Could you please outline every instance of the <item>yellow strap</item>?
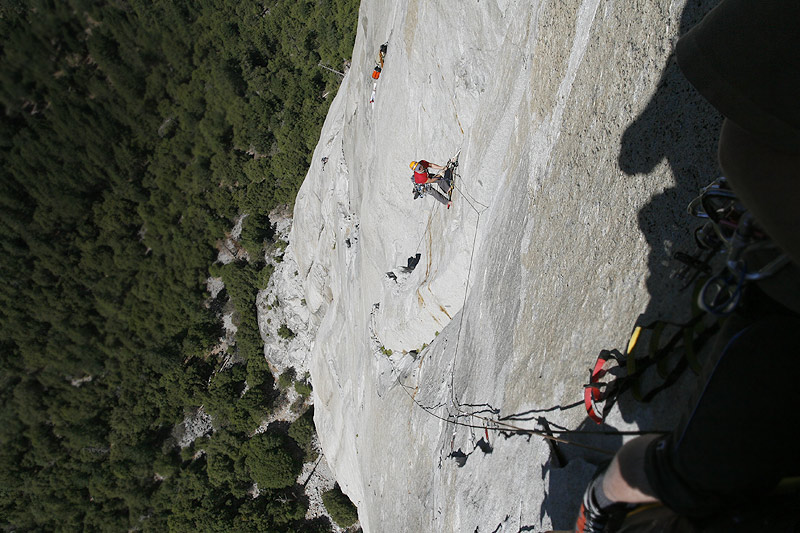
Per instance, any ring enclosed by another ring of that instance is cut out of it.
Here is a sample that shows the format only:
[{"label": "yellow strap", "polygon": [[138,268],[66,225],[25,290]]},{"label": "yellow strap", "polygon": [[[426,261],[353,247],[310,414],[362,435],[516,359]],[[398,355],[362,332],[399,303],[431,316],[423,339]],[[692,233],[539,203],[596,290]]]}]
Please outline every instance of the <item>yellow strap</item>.
[{"label": "yellow strap", "polygon": [[631,354],[636,345],[642,329],[642,327],[637,325],[634,329],[629,341],[626,351],[626,355]]},{"label": "yellow strap", "polygon": [[779,494],[787,494],[796,492],[800,492],[800,477],[787,477],[780,480],[773,492]]},{"label": "yellow strap", "polygon": [[662,502],[653,502],[651,503],[643,504],[638,506],[627,513],[626,517],[629,517],[644,511],[663,506]]}]

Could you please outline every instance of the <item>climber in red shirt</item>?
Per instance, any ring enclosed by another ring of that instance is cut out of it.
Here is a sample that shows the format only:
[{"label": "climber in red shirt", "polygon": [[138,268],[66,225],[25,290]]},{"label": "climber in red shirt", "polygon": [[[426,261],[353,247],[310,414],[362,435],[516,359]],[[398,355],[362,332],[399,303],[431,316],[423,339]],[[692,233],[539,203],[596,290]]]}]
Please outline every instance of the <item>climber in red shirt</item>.
[{"label": "climber in red shirt", "polygon": [[443,177],[439,176],[431,176],[428,170],[430,168],[436,170],[444,170],[444,167],[424,160],[417,161],[413,161],[410,163],[410,167],[414,172],[414,181],[418,184],[426,184],[438,182]]}]

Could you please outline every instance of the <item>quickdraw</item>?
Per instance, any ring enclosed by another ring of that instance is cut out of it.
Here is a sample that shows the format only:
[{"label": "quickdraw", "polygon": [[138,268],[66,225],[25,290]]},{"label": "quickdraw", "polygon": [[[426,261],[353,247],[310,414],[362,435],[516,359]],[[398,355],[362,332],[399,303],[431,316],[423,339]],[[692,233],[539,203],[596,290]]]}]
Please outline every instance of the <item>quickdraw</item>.
[{"label": "quickdraw", "polygon": [[[675,254],[676,258],[687,264],[687,268],[708,269],[708,263],[713,255],[721,251],[727,254],[725,266],[721,272],[709,278],[698,294],[697,301],[699,308],[706,312],[719,316],[730,314],[740,304],[742,289],[745,283],[764,279],[776,273],[790,262],[788,255],[782,252],[758,226],[751,215],[730,188],[725,177],[720,177],[701,190],[701,194],[691,202],[687,208],[689,215],[709,220],[695,231],[695,240],[699,250],[698,256],[692,257],[685,254]],[[759,268],[754,268],[746,262],[750,253],[761,250],[774,251],[773,259]],[[699,260],[699,254],[706,254],[704,260]]]},{"label": "quickdraw", "polygon": [[624,356],[616,350],[603,350],[598,357],[593,369],[590,373],[589,383],[584,386],[584,401],[588,416],[598,424],[602,424],[605,418],[613,405],[613,402],[606,402],[607,399],[616,397],[617,393],[617,380],[606,383],[601,381],[609,372],[610,368],[606,365],[611,361],[615,361],[620,367],[620,361]]},{"label": "quickdraw", "polygon": [[430,185],[426,184],[422,184],[414,183],[413,189],[414,199],[422,197],[429,191]]}]

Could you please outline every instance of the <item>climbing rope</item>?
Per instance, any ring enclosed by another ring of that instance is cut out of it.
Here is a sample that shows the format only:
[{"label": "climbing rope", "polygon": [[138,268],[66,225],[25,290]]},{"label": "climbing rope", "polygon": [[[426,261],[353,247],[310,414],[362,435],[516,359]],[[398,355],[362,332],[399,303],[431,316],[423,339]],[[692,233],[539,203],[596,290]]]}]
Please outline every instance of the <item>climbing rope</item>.
[{"label": "climbing rope", "polygon": [[[481,212],[485,211],[489,206],[486,205],[477,200],[463,188],[460,186],[454,186],[455,190],[457,190],[462,193],[462,195],[467,202],[472,208],[474,210],[478,213],[478,209],[475,206],[476,203],[484,208]],[[456,175],[459,177],[460,179],[460,175]]]},{"label": "climbing rope", "polygon": [[450,384],[451,399],[454,406],[460,411],[460,406],[455,394],[454,380],[457,357],[459,352],[461,335],[463,327],[463,322],[466,309],[466,302],[469,291],[469,285],[473,265],[475,250],[475,245],[482,212],[476,210],[477,216],[468,270],[468,274],[465,286],[464,296],[461,309],[455,351],[453,358],[451,372],[451,386]]},{"label": "climbing rope", "polygon": [[[609,455],[614,455],[615,451],[608,450],[573,441],[556,435],[565,435],[586,434],[612,436],[636,436],[648,434],[664,434],[668,431],[649,430],[629,431],[607,430],[567,430],[563,429],[547,432],[534,429],[520,427],[506,422],[501,419],[487,417],[472,413],[464,413],[445,417],[435,412],[435,409],[445,405],[426,406],[416,399],[412,392],[418,389],[401,382],[399,370],[391,363],[395,374],[395,380],[412,401],[414,405],[430,416],[451,425],[473,429],[477,429],[502,433],[537,436],[548,440],[589,450]],[[473,417],[485,421],[486,425],[478,425],[460,421],[460,417]],[[576,407],[583,404],[578,402],[568,407]],[[551,423],[544,418],[545,422]]]},{"label": "climbing rope", "polygon": [[421,237],[415,249],[414,254],[420,251],[420,247],[424,238],[428,231],[431,225],[434,213],[439,204],[436,202],[431,208],[428,217],[428,222],[426,228]]}]

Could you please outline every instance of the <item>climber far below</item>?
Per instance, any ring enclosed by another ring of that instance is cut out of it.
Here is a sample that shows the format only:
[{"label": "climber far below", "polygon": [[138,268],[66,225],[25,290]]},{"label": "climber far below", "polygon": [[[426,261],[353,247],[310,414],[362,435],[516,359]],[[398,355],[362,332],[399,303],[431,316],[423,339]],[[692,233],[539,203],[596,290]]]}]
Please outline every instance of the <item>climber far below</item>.
[{"label": "climber far below", "polygon": [[[452,193],[452,174],[449,175],[440,173],[431,176],[429,169],[443,171],[447,168],[424,160],[410,162],[410,168],[414,171],[413,180],[415,184],[414,191],[414,199],[418,198],[428,193],[441,203],[449,208],[451,204],[449,195]],[[432,188],[434,183],[439,185],[444,194]]]},{"label": "climber far below", "polygon": [[372,78],[376,80],[379,79],[381,73],[384,66],[384,61],[385,57],[388,47],[388,42],[385,42],[379,49],[377,62],[372,73]]}]

